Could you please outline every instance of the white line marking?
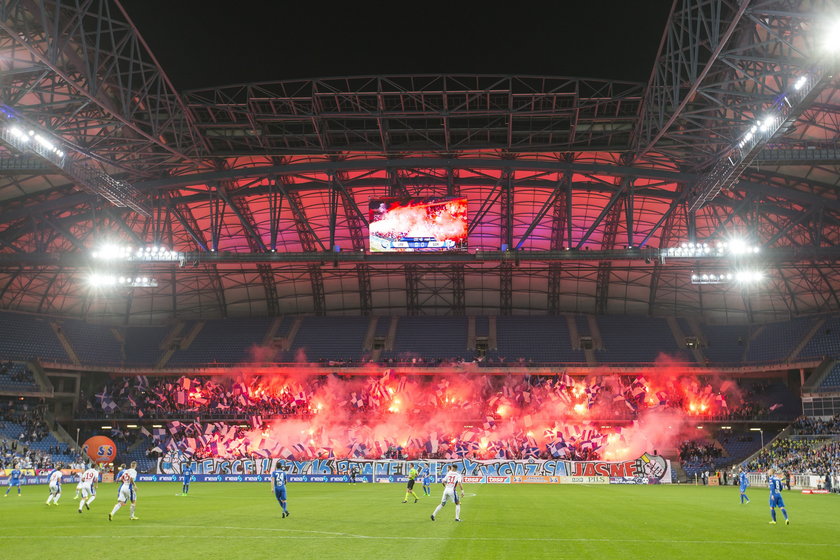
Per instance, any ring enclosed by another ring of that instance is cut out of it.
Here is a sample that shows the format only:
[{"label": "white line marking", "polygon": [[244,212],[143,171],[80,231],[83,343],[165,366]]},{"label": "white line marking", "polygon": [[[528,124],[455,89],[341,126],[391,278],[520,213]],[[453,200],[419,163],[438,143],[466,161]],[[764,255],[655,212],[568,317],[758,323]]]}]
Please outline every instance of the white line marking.
[{"label": "white line marking", "polygon": [[[436,541],[459,541],[482,542],[509,541],[509,537],[446,537],[424,536],[382,536],[285,528],[214,526],[214,529],[292,533],[306,533],[302,535],[247,535],[227,534],[224,538],[253,539],[269,539],[280,538],[305,540],[314,539],[338,539]],[[688,540],[680,539],[625,539],[572,537],[568,538],[556,537],[517,537],[517,541],[572,543],[602,543],[661,544],[707,544],[738,545],[782,546],[821,547],[840,548],[840,543],[821,543],[745,541]],[[105,538],[206,538],[202,535],[145,535],[52,535],[48,536],[32,535],[11,536],[7,535],[0,535],[0,540],[23,539],[59,539],[82,538],[92,539]],[[166,524],[167,528],[192,529],[208,529],[204,526],[187,526]],[[60,528],[79,528],[76,526],[64,526]],[[141,523],[134,526],[143,526]]]},{"label": "white line marking", "polygon": [[[706,544],[780,546],[809,547],[840,547],[839,543],[811,543],[736,541],[685,540],[626,539],[586,538],[517,538],[516,541],[543,542],[621,543],[648,544]],[[439,541],[510,541],[510,538],[480,537],[413,537],[381,536],[341,534],[319,535],[288,535],[284,536],[254,535],[225,535],[225,538],[252,539],[271,539],[278,538],[303,540],[334,539],[390,540]],[[16,536],[0,535],[0,540],[27,539],[96,539],[135,538],[171,538],[204,539],[205,536],[179,535],[145,535],[54,535],[47,537],[28,535]]]}]

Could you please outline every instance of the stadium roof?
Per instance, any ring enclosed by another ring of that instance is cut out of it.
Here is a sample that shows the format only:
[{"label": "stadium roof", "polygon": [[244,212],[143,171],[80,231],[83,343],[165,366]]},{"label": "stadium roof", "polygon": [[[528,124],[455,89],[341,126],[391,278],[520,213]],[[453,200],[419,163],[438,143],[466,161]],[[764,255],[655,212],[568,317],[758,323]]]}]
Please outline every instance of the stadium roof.
[{"label": "stadium roof", "polygon": [[[840,100],[835,76],[838,58],[824,47],[837,15],[832,2],[676,0],[648,83],[561,77],[496,75],[421,75],[345,77],[246,84],[177,92],[118,2],[99,0],[79,6],[56,2],[7,4],[0,11],[0,98],[5,115],[0,152],[0,308],[138,324],[182,318],[298,313],[339,314],[484,314],[577,312],[700,315],[715,321],[759,321],[840,310],[838,160]],[[460,195],[469,199],[469,252],[435,255],[366,255],[368,200],[386,196]],[[107,290],[89,288],[85,279],[97,265],[89,253],[104,242],[166,247],[182,253],[181,262],[133,263],[114,270],[122,275],[155,277],[157,287]],[[747,260],[663,259],[657,249],[736,237],[761,247],[760,256]],[[720,271],[759,266],[766,280],[752,286],[692,284],[691,274]]]}]

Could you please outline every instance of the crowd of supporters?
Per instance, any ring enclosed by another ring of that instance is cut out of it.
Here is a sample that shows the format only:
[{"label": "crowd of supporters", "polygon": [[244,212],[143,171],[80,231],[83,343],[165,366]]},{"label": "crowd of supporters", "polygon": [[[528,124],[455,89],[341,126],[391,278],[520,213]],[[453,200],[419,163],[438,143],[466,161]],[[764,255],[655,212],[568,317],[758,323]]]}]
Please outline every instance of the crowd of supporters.
[{"label": "crowd of supporters", "polygon": [[[370,376],[364,379],[333,374],[317,376],[300,376],[283,379],[255,376],[242,377],[118,378],[111,381],[94,395],[82,396],[79,416],[90,418],[136,417],[154,419],[181,419],[198,415],[209,420],[223,420],[258,415],[269,417],[305,417],[314,413],[312,399],[331,383],[339,394],[346,393],[348,411],[365,413],[378,409],[387,399],[380,377]],[[480,381],[480,387],[459,403],[465,415],[480,418],[492,413],[504,401],[517,404],[558,400],[570,407],[585,407],[586,414],[618,420],[632,420],[648,409],[676,409],[713,419],[758,419],[767,417],[770,411],[766,408],[733,395],[726,395],[700,378],[683,379],[682,385],[654,386],[643,377],[590,377],[573,380],[567,375],[540,376],[527,375],[519,377],[501,376]],[[389,391],[403,390],[408,384],[414,406],[407,413],[437,409],[441,404],[437,398],[448,391],[449,378],[400,376],[399,383],[390,385]],[[422,403],[414,398],[418,394],[425,396]]]},{"label": "crowd of supporters", "polygon": [[75,463],[82,465],[82,460],[72,452],[71,446],[64,444],[55,444],[37,449],[32,446],[42,441],[50,432],[45,419],[45,405],[30,400],[4,399],[0,401],[0,433],[6,434],[5,438],[0,438],[0,468],[11,468],[16,465],[23,469],[45,469],[51,467],[56,461],[56,457],[72,457]]},{"label": "crowd of supporters", "polygon": [[12,423],[20,427],[19,433],[6,434],[23,444],[39,442],[50,433],[44,419],[45,405],[28,402],[18,402],[12,399],[4,399],[0,404],[0,428],[5,431],[6,423]]},{"label": "crowd of supporters", "polygon": [[827,420],[821,420],[817,418],[810,418],[803,416],[796,419],[792,426],[794,433],[800,435],[827,435],[840,434],[840,413]]},{"label": "crowd of supporters", "polygon": [[823,476],[827,474],[840,474],[840,442],[822,439],[818,440],[783,438],[775,441],[769,446],[762,450],[758,456],[749,463],[749,470],[763,471],[771,467],[800,474]]},{"label": "crowd of supporters", "polygon": [[721,447],[714,442],[692,440],[682,442],[679,447],[679,457],[681,461],[687,465],[699,467],[712,464],[715,459],[722,457],[723,451]]},{"label": "crowd of supporters", "polygon": [[[71,455],[72,451],[68,446],[64,448],[57,446],[46,451],[35,450],[14,440],[8,442],[0,440],[0,469],[10,469],[16,466],[21,469],[48,469],[57,463],[55,456],[60,455],[64,456]],[[83,468],[84,463],[80,456],[74,455],[73,461],[65,466],[68,468]]]},{"label": "crowd of supporters", "polygon": [[27,367],[23,366],[19,367],[15,367],[15,362],[8,361],[0,364],[0,377],[8,375],[11,381],[19,383],[26,383],[35,384],[34,376],[31,370]]},{"label": "crowd of supporters", "polygon": [[110,383],[99,393],[88,398],[83,397],[84,409],[79,412],[82,417],[103,417],[138,416],[142,418],[181,418],[186,413],[210,418],[241,417],[252,415],[279,416],[304,416],[310,413],[307,393],[302,387],[296,388],[289,386],[267,390],[260,386],[261,380],[257,376],[247,382],[226,380],[218,381],[212,378],[193,377],[169,378],[154,378],[137,377],[119,379]]}]

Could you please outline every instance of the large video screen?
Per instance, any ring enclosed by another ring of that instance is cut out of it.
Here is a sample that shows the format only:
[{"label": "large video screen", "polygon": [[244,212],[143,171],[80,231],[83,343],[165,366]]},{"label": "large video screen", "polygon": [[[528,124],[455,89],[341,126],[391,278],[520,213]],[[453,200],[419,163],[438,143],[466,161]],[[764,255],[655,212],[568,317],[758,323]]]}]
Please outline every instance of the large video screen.
[{"label": "large video screen", "polygon": [[369,209],[370,252],[427,252],[457,250],[465,250],[467,246],[468,229],[467,216],[467,199],[454,197],[398,199],[394,198],[371,199]]}]

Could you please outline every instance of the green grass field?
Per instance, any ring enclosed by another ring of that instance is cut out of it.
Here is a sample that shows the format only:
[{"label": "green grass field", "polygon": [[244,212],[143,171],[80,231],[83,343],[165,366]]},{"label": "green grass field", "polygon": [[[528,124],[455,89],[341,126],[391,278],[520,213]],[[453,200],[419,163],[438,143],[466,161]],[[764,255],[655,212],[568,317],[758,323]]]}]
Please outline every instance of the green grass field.
[{"label": "green grass field", "polygon": [[110,524],[106,516],[116,499],[116,484],[101,485],[91,511],[78,514],[72,485],[67,485],[59,507],[46,507],[46,486],[26,486],[20,499],[13,492],[0,500],[0,559],[47,559],[71,556],[89,559],[145,558],[258,559],[266,558],[419,559],[566,558],[689,558],[834,559],[840,557],[839,517],[840,499],[835,495],[803,495],[790,491],[784,495],[793,524],[768,525],[767,489],[750,489],[751,505],[739,505],[737,488],[669,486],[467,485],[460,523],[454,522],[454,505],[448,504],[433,523],[429,517],[440,497],[441,485],[433,486],[433,497],[421,497],[420,503],[401,504],[403,486],[380,484],[291,484],[288,489],[290,517],[283,520],[268,483],[193,483],[189,497],[176,496],[181,487],[174,483],[147,483],[138,485],[137,521],[129,521],[128,508],[123,508]]}]

